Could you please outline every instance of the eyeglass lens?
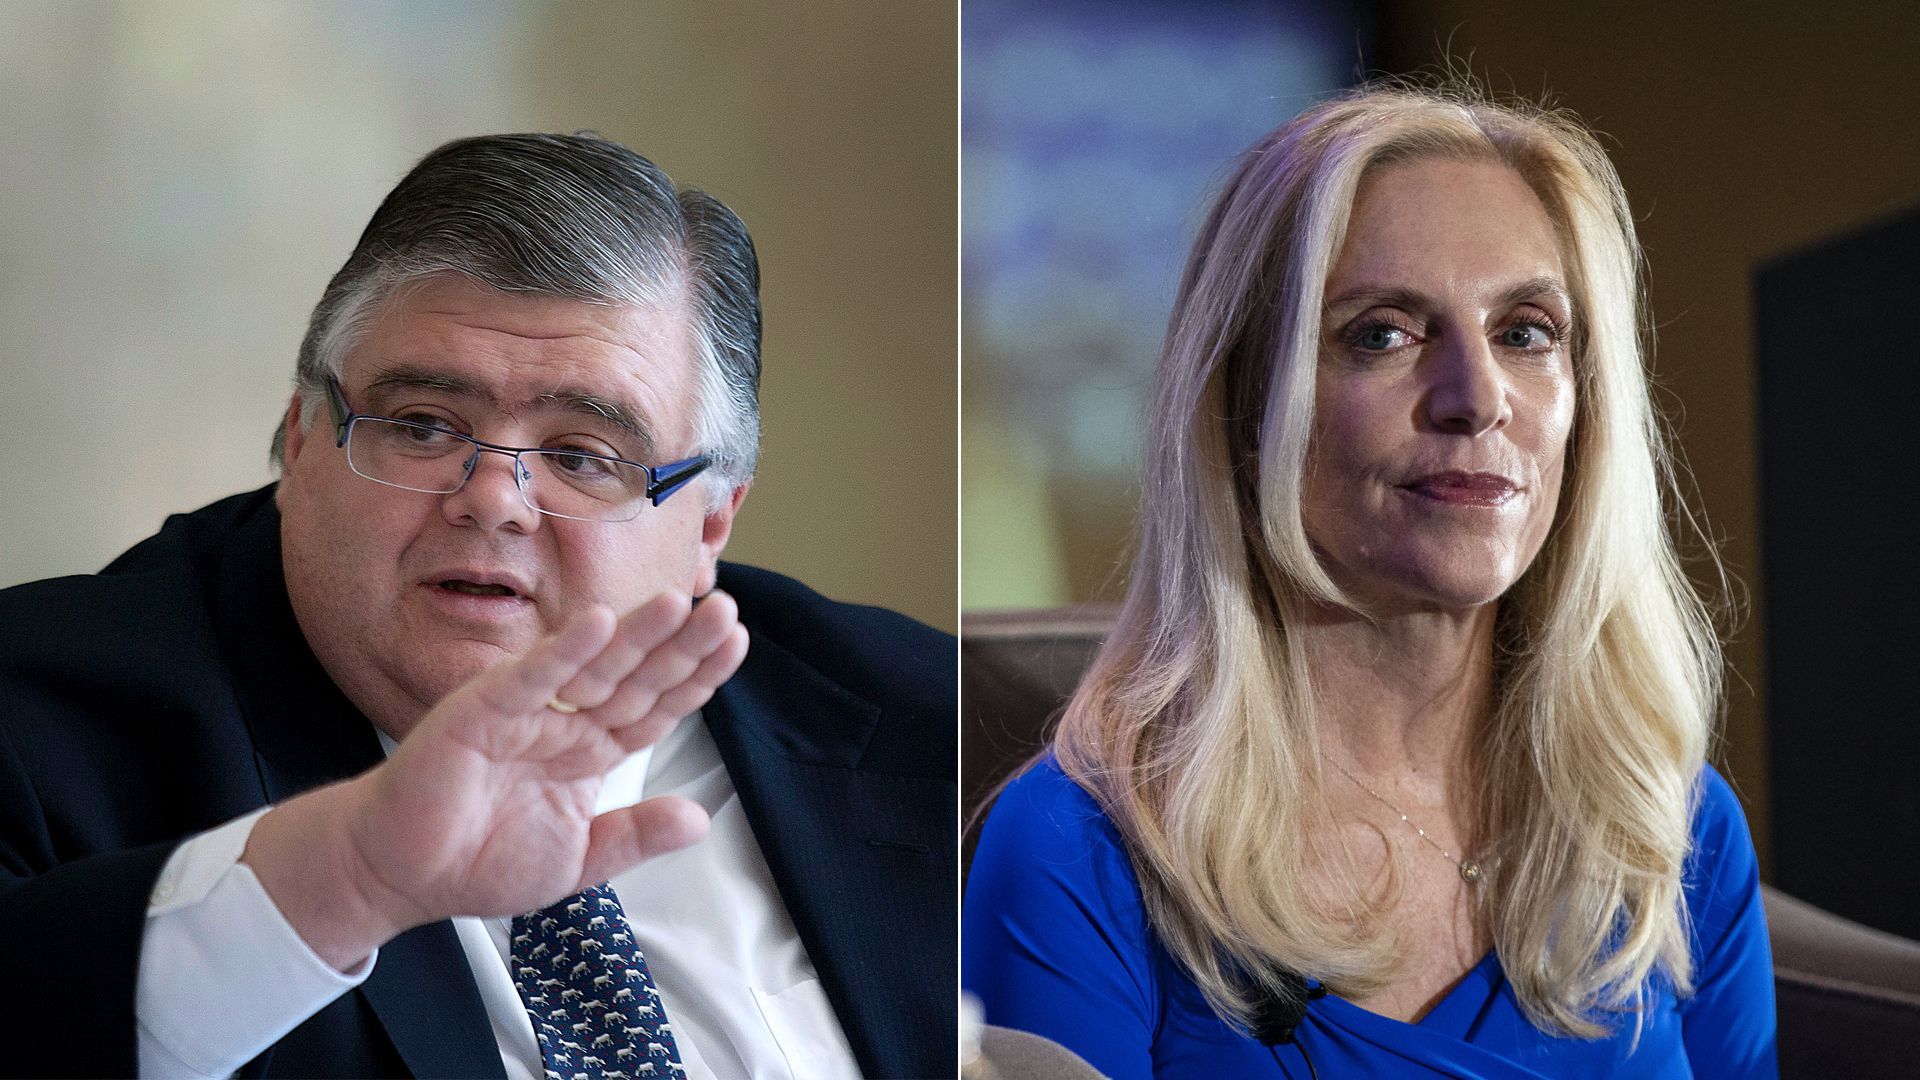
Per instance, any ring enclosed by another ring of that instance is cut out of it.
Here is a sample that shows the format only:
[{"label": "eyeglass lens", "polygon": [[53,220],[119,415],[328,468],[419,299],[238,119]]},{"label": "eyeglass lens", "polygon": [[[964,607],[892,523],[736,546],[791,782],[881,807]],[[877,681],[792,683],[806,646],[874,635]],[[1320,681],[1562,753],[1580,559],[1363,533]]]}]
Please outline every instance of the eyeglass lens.
[{"label": "eyeglass lens", "polygon": [[[645,498],[649,480],[644,470],[623,463],[560,449],[525,450],[519,453],[516,480],[527,505],[546,514],[570,518],[610,521],[629,520],[636,516]],[[355,417],[348,429],[347,448],[350,467],[359,475],[390,486],[427,493],[448,493],[458,490],[467,480],[470,459],[478,452],[491,452],[456,434],[429,426],[369,417]]]}]

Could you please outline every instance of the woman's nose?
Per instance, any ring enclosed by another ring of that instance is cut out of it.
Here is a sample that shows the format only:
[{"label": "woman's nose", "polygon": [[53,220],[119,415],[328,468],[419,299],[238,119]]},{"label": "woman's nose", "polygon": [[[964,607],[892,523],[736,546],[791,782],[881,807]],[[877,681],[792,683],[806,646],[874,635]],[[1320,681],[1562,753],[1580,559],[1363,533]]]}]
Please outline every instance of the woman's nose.
[{"label": "woman's nose", "polygon": [[1489,341],[1477,332],[1444,334],[1431,346],[1423,360],[1430,376],[1426,404],[1429,422],[1438,430],[1474,437],[1505,426],[1512,417],[1507,382]]}]

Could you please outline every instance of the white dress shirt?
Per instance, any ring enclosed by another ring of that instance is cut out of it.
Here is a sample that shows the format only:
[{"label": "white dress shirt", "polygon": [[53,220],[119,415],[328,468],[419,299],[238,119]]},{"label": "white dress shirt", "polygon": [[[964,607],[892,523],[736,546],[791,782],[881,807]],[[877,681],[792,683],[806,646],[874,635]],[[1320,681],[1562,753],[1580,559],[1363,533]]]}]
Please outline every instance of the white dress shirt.
[{"label": "white dress shirt", "polygon": [[[658,744],[629,757],[607,774],[597,811],[625,808],[647,795],[676,794],[700,803],[713,820],[705,840],[617,875],[611,881],[648,963],[687,1074],[700,1080],[858,1078],[851,1050],[783,904],[706,725],[696,712]],[[372,973],[378,953],[345,975],[318,958],[290,926],[240,857],[260,810],[184,842],[165,866],[152,895],[135,998],[142,1077],[225,1077]],[[510,1080],[542,1080],[545,1071],[528,1014],[509,973],[510,918],[453,918]],[[390,753],[395,744],[382,733],[381,744]]]}]

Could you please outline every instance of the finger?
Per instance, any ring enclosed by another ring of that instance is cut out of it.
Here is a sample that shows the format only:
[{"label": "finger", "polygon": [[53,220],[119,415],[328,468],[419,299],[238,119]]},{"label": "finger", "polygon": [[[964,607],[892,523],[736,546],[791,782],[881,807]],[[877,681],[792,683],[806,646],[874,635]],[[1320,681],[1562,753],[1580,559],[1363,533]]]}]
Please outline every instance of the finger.
[{"label": "finger", "polygon": [[634,723],[610,732],[622,749],[629,753],[658,740],[680,720],[706,704],[719,687],[732,677],[747,653],[750,639],[745,628],[736,625],[719,647],[707,657],[687,680],[659,695],[650,711]]},{"label": "finger", "polygon": [[472,686],[481,704],[503,716],[523,716],[542,707],[555,696],[559,689],[606,646],[615,629],[612,610],[595,604],[575,616],[554,633],[542,639],[524,655],[491,668],[475,679]]},{"label": "finger", "polygon": [[745,627],[735,626],[716,649],[706,657],[687,679],[663,692],[655,707],[656,711],[664,710],[675,716],[687,715],[705,703],[720,686],[733,676],[746,656],[749,646],[749,638]]},{"label": "finger", "polygon": [[563,687],[556,696],[567,702],[587,708],[597,707],[611,697],[621,681],[635,669],[653,649],[671,637],[688,619],[693,604],[687,594],[671,590],[654,597],[620,619],[611,642]]},{"label": "finger", "polygon": [[683,682],[739,628],[736,604],[729,595],[715,593],[708,596],[694,611],[679,632],[655,650],[629,678],[643,680],[661,693]]},{"label": "finger", "polygon": [[580,889],[602,882],[645,860],[683,848],[703,838],[708,832],[710,820],[705,810],[691,800],[676,796],[661,796],[597,816],[591,824]]},{"label": "finger", "polygon": [[684,626],[669,640],[653,650],[641,665],[621,683],[613,695],[596,713],[609,728],[623,727],[644,717],[652,711],[660,695],[687,680],[738,626],[737,608],[731,598],[721,594],[711,594],[695,610]]}]

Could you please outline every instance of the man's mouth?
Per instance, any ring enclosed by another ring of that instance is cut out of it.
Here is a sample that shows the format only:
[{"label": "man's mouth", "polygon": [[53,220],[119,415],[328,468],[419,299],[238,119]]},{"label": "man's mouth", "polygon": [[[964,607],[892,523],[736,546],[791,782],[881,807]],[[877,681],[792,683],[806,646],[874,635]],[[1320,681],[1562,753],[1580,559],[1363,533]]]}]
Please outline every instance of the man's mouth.
[{"label": "man's mouth", "polygon": [[514,590],[504,585],[479,583],[458,579],[449,579],[438,583],[439,588],[467,595],[509,597],[518,595]]}]

